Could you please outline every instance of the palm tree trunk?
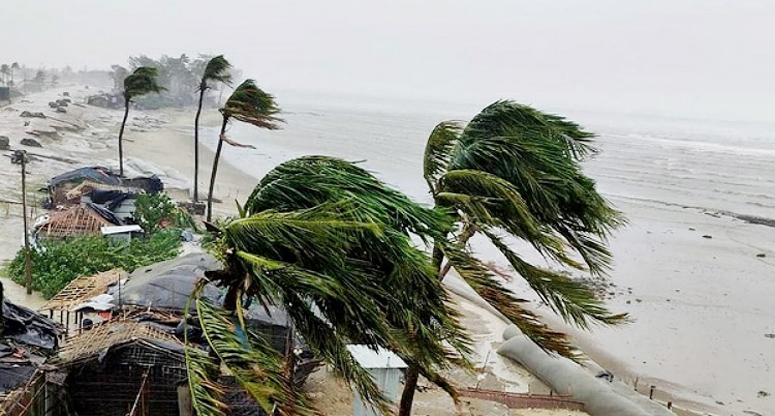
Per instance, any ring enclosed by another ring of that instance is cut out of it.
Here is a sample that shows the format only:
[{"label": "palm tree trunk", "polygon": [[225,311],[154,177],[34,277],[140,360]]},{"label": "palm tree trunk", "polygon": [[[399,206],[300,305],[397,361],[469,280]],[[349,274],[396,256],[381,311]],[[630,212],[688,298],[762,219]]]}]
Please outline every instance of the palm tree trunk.
[{"label": "palm tree trunk", "polygon": [[[477,230],[474,224],[466,223],[461,234],[458,239],[461,245],[465,246],[470,238],[474,235]],[[440,271],[439,274],[439,279],[443,279],[451,268],[451,263],[448,261]],[[434,253],[435,256],[435,250]]]},{"label": "palm tree trunk", "polygon": [[[405,376],[405,383],[399,407],[399,416],[410,416],[413,404],[413,401],[419,377],[419,368],[416,364],[410,363]],[[442,269],[441,267],[443,259],[443,253],[438,245],[434,245],[432,256],[433,265],[435,269],[439,271],[438,275],[439,281],[444,278],[451,268],[451,263],[447,262]],[[471,224],[467,222],[458,240],[464,246],[468,241],[476,232],[476,227]]]},{"label": "palm tree trunk", "polygon": [[399,416],[410,416],[413,404],[413,401],[419,377],[419,367],[415,364],[410,364],[406,371],[405,382],[405,386],[402,395],[399,407]]},{"label": "palm tree trunk", "polygon": [[129,107],[130,101],[128,97],[125,97],[125,111],[122,123],[120,129],[118,140],[119,158],[119,173],[120,177],[124,177],[123,162],[123,149],[122,140],[124,132],[126,122],[128,117]]},{"label": "palm tree trunk", "polygon": [[213,163],[211,176],[208,195],[207,206],[207,222],[211,222],[212,218],[212,202],[214,187],[220,155],[222,149],[223,143],[222,137],[225,133],[225,131],[228,121],[228,117],[224,115],[222,127],[219,135],[219,139]]},{"label": "palm tree trunk", "polygon": [[194,150],[194,167],[193,190],[193,202],[195,203],[199,202],[198,199],[198,179],[199,157],[199,121],[203,103],[203,99],[206,87],[205,87],[204,82],[200,87],[200,94],[197,112],[195,118],[195,129],[194,133],[195,137]]}]

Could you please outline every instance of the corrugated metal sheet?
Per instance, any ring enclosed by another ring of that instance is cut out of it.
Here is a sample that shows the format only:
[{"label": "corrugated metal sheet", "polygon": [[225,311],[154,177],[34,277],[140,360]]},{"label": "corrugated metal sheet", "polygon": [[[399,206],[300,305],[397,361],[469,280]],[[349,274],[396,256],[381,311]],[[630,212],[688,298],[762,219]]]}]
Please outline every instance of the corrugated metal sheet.
[{"label": "corrugated metal sheet", "polygon": [[[386,397],[396,402],[401,375],[401,370],[408,367],[401,358],[392,352],[381,348],[376,351],[364,345],[348,345],[347,349],[361,366],[368,370],[374,380]],[[380,414],[376,409],[365,403],[356,392],[353,403],[353,416],[379,416]]]}]

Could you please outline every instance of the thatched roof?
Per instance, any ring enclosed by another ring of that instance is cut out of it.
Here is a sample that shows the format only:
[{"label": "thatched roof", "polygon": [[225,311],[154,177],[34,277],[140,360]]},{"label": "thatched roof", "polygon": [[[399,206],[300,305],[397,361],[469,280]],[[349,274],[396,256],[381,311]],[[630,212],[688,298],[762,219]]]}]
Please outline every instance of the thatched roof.
[{"label": "thatched roof", "polygon": [[57,238],[85,236],[93,235],[97,236],[101,235],[101,227],[119,225],[121,225],[121,221],[113,214],[92,204],[81,204],[61,211],[50,214],[48,221],[38,228],[38,235],[42,237]]},{"label": "thatched roof", "polygon": [[105,323],[83,332],[69,339],[61,350],[55,362],[66,366],[77,362],[91,360],[102,356],[110,349],[134,343],[142,343],[151,348],[181,355],[183,354],[183,343],[172,335],[162,331],[146,323],[129,320],[119,320]]},{"label": "thatched roof", "polygon": [[93,297],[107,292],[108,287],[117,283],[128,275],[123,270],[116,269],[89,276],[81,276],[72,281],[46,303],[40,310],[65,310],[69,311],[74,307],[79,305]]}]

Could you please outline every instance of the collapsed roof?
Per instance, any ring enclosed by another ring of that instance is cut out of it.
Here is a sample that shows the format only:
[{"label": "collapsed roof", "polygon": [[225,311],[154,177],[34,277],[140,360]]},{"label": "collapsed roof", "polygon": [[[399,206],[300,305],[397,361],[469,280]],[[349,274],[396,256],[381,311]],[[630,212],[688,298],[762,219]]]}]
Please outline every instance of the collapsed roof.
[{"label": "collapsed roof", "polygon": [[[2,299],[2,326],[0,336],[0,393],[4,394],[27,383],[47,356],[51,355],[56,348],[59,331],[52,321],[27,308],[9,302]],[[0,294],[3,288],[0,284]]]}]

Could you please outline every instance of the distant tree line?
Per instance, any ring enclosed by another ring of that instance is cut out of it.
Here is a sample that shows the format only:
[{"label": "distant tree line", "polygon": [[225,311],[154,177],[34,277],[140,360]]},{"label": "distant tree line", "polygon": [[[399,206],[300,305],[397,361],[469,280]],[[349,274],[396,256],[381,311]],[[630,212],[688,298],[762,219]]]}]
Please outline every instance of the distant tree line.
[{"label": "distant tree line", "polygon": [[[166,107],[180,107],[196,105],[200,99],[198,90],[205,67],[212,57],[204,55],[192,59],[184,53],[177,57],[162,55],[158,60],[144,55],[129,57],[127,67],[119,65],[112,65],[110,75],[115,91],[122,91],[125,78],[138,68],[157,68],[157,83],[164,89],[161,93],[138,97],[134,102],[138,107],[146,109],[156,109]],[[220,94],[220,91],[210,89],[204,99],[204,105],[213,106],[217,104],[216,96]],[[241,76],[240,71],[230,68],[231,75],[238,80]]]}]

